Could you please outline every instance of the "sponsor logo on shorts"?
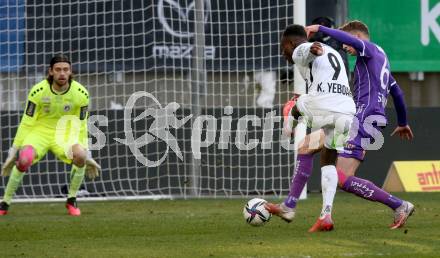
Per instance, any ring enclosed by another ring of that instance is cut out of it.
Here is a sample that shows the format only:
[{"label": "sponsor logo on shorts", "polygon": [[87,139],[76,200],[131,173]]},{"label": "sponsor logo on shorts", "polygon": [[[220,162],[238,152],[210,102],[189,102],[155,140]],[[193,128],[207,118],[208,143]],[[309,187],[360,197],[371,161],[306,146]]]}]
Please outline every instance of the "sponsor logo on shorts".
[{"label": "sponsor logo on shorts", "polygon": [[340,152],[347,154],[351,154],[354,153],[350,150],[344,149]]}]

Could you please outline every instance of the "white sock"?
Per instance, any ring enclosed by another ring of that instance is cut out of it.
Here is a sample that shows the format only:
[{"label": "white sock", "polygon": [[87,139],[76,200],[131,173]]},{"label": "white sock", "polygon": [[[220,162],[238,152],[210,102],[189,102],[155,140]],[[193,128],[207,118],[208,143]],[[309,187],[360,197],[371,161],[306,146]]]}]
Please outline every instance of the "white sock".
[{"label": "white sock", "polygon": [[336,193],[337,185],[338,181],[338,177],[336,169],[337,168],[333,165],[328,165],[321,168],[321,181],[323,201],[323,206],[320,217],[322,218],[326,215],[329,214],[331,215],[334,197]]}]

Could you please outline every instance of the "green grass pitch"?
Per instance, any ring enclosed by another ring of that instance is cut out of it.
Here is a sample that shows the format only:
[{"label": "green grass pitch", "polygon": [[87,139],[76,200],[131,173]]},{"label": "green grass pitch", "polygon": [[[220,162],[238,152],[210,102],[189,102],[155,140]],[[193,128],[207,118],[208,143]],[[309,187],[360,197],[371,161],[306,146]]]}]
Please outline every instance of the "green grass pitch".
[{"label": "green grass pitch", "polygon": [[290,225],[275,217],[264,227],[251,227],[245,223],[241,212],[246,199],[161,200],[157,201],[136,201],[86,202],[80,203],[82,217],[68,217],[63,203],[13,204],[8,215],[0,218],[0,257],[440,257],[440,193],[430,193],[396,194],[415,203],[416,211],[404,229],[392,230],[387,228],[393,217],[389,209],[379,204],[366,201],[348,194],[339,192],[336,197],[333,215],[336,228],[331,232],[310,234],[306,231],[314,222],[321,209],[321,194],[310,194],[308,199],[299,203],[295,220]]}]

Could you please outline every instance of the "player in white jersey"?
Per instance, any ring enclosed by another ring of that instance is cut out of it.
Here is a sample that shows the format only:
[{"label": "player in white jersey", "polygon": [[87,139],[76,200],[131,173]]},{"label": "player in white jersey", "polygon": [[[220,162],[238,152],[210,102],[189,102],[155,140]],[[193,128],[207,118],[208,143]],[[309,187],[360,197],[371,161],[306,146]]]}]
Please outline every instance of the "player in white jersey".
[{"label": "player in white jersey", "polygon": [[[323,207],[320,218],[323,222],[322,230],[333,230],[333,221],[331,217],[334,196],[336,192],[338,178],[335,165],[337,154],[336,150],[343,148],[348,138],[348,133],[355,111],[355,105],[351,95],[347,75],[343,61],[338,52],[326,45],[318,42],[308,43],[306,33],[302,25],[291,25],[286,28],[282,36],[281,43],[282,53],[288,62],[297,65],[301,75],[305,79],[307,92],[297,98],[293,98],[283,107],[284,125],[283,132],[290,133],[291,122],[301,116],[306,119],[307,125],[313,129],[319,129],[306,136],[297,153],[297,162],[288,197],[280,204],[267,203],[266,207],[270,212],[289,222],[294,218],[297,201],[312,171],[313,155],[321,150],[321,177],[323,200]],[[324,144],[324,149],[319,149],[319,144]]]}]

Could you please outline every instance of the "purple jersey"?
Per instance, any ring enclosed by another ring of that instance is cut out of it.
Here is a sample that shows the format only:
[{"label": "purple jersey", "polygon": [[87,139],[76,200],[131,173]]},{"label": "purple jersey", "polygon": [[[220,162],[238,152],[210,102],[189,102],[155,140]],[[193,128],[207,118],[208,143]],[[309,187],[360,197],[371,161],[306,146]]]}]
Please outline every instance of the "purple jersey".
[{"label": "purple jersey", "polygon": [[[385,109],[388,95],[392,94],[397,113],[399,126],[403,126],[407,125],[406,116],[406,108],[404,103],[403,94],[390,72],[390,66],[386,55],[382,48],[368,41],[362,40],[342,31],[319,26],[319,30],[344,44],[354,47],[357,52],[357,57],[354,72],[354,79],[353,96],[356,106],[356,117],[358,118],[359,124],[357,135],[349,141],[347,146],[341,155],[347,157],[353,157],[359,160],[364,160],[365,151],[361,143],[361,139],[371,139],[375,137],[364,128],[363,124],[366,118],[372,115],[378,115],[384,118],[386,122]],[[375,132],[379,132],[382,127],[372,124],[376,128]]]},{"label": "purple jersey", "polygon": [[358,53],[354,70],[354,77],[353,98],[356,104],[356,115],[361,123],[368,115],[380,115],[385,117],[385,113],[384,109],[387,102],[387,98],[391,88],[397,84],[390,73],[390,66],[386,55],[382,48],[371,42],[359,39],[345,32],[320,26],[320,30],[326,34],[345,44],[349,45],[355,48]]},{"label": "purple jersey", "polygon": [[361,53],[358,49],[358,54],[354,70],[354,76],[353,95],[356,105],[357,116],[360,122],[363,122],[366,117],[370,115],[380,115],[385,117],[385,113],[384,109],[386,105],[390,88],[396,84],[395,80],[390,75],[390,66],[386,54],[379,46],[367,41],[361,41],[364,47]]}]

